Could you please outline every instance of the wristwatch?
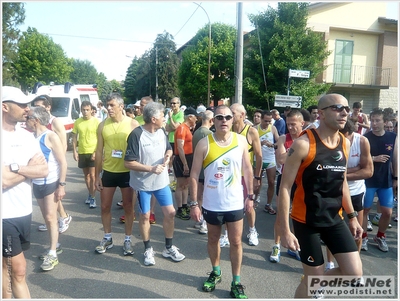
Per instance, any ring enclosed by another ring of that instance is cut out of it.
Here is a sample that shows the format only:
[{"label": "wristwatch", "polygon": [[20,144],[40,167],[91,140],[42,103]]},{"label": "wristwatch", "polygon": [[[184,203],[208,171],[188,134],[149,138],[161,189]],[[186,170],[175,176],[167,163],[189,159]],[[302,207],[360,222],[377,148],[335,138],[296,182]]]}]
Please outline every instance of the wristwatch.
[{"label": "wristwatch", "polygon": [[198,206],[198,202],[196,201],[191,201],[193,202],[189,202],[189,206],[191,207]]},{"label": "wristwatch", "polygon": [[261,177],[254,176],[254,179],[259,180],[261,180]]},{"label": "wristwatch", "polygon": [[254,201],[255,198],[255,194],[248,194],[247,197],[248,199]]},{"label": "wristwatch", "polygon": [[10,170],[15,173],[18,173],[19,171],[19,165],[16,163],[11,163],[10,166]]},{"label": "wristwatch", "polygon": [[351,219],[358,216],[358,212],[355,211],[349,214],[347,214],[348,219]]},{"label": "wristwatch", "polygon": [[66,182],[59,182],[59,185],[62,186],[66,186]]}]

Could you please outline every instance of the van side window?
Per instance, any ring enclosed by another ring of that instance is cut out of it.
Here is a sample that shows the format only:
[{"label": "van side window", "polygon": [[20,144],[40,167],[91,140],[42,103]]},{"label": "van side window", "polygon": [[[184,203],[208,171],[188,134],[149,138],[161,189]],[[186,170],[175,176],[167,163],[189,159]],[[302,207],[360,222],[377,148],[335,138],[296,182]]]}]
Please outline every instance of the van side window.
[{"label": "van side window", "polygon": [[81,94],[80,97],[81,102],[85,101],[89,101],[90,103],[90,98],[88,94]]},{"label": "van side window", "polygon": [[78,99],[74,97],[72,105],[72,110],[71,115],[73,119],[75,119],[79,118],[80,112],[80,104]]}]

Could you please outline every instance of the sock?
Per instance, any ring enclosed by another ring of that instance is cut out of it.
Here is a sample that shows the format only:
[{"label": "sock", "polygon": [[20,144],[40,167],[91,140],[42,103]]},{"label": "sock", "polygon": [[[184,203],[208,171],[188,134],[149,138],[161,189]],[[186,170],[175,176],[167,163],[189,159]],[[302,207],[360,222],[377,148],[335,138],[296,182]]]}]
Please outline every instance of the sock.
[{"label": "sock", "polygon": [[225,235],[224,233],[225,237],[228,237],[228,232],[226,228],[225,230]]},{"label": "sock", "polygon": [[334,262],[327,262],[326,264],[326,268],[333,269],[334,267]]},{"label": "sock", "polygon": [[104,236],[104,238],[108,239],[106,240],[111,240],[112,238],[112,234],[110,233],[105,233]]},{"label": "sock", "polygon": [[382,214],[383,213],[376,213],[375,217],[373,218],[377,219],[381,219],[380,218]]},{"label": "sock", "polygon": [[182,211],[182,207],[178,207],[178,211],[181,212]]},{"label": "sock", "polygon": [[57,256],[56,250],[49,250],[48,254],[54,257],[58,257]]},{"label": "sock", "polygon": [[125,235],[125,241],[131,241],[131,235]]},{"label": "sock", "polygon": [[256,228],[254,227],[249,227],[249,232],[256,232]]},{"label": "sock", "polygon": [[170,249],[172,246],[172,238],[165,238],[165,243],[166,249]]},{"label": "sock", "polygon": [[364,238],[368,238],[367,232],[363,232],[362,236],[363,240]]},{"label": "sock", "polygon": [[221,275],[221,271],[220,266],[213,266],[213,272],[217,275]]},{"label": "sock", "polygon": [[149,248],[151,248],[150,244],[150,240],[146,240],[148,241],[143,241],[145,249],[146,250]]},{"label": "sock", "polygon": [[58,242],[57,241],[56,248],[58,248],[62,245]]},{"label": "sock", "polygon": [[279,247],[277,248],[280,249],[280,243],[275,243],[275,246]]},{"label": "sock", "polygon": [[377,237],[381,238],[385,238],[385,233],[383,232],[378,231],[377,233]]},{"label": "sock", "polygon": [[240,283],[240,275],[233,275],[233,278],[232,285],[239,283]]}]

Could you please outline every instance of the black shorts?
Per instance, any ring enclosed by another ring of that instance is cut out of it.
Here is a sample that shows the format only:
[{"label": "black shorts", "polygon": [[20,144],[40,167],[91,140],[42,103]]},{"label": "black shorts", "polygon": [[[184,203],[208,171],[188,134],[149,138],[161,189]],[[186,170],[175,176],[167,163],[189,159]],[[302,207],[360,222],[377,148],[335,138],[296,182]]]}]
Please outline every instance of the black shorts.
[{"label": "black shorts", "polygon": [[351,196],[351,200],[353,205],[354,210],[358,212],[363,210],[364,196],[364,191],[363,193],[353,196]]},{"label": "black shorts", "polygon": [[33,193],[36,199],[42,199],[46,196],[51,194],[55,192],[59,185],[59,181],[58,181],[49,184],[39,185],[33,183]]},{"label": "black shorts", "polygon": [[95,167],[95,161],[91,159],[93,154],[78,154],[78,167],[80,168],[84,168]]},{"label": "black shorts", "polygon": [[222,225],[226,223],[227,222],[235,222],[240,220],[243,219],[244,215],[244,209],[242,209],[234,211],[220,212],[210,211],[203,208],[202,207],[202,212],[203,216],[207,223],[208,223],[212,225]]},{"label": "black shorts", "polygon": [[131,186],[129,186],[130,176],[130,172],[115,173],[106,171],[104,169],[102,177],[102,183],[103,187],[115,187],[126,188]]},{"label": "black shorts", "polygon": [[6,219],[2,219],[3,237],[3,257],[13,257],[20,254],[20,253],[29,249],[30,245],[30,233],[32,217],[32,214],[21,217]]},{"label": "black shorts", "polygon": [[[280,185],[282,176],[282,174],[279,174],[277,177],[276,190],[276,194],[278,197]],[[290,200],[292,201],[294,197],[294,195],[297,185],[294,183],[293,183],[291,191]]]},{"label": "black shorts", "polygon": [[354,238],[345,222],[343,220],[336,225],[329,227],[314,227],[293,220],[293,225],[294,233],[299,242],[301,251],[300,252],[301,262],[309,266],[319,266],[324,263],[324,259],[321,244],[322,239],[333,255],[337,253],[344,253],[357,252],[358,250]]},{"label": "black shorts", "polygon": [[190,172],[192,165],[193,158],[193,154],[192,154],[185,155],[185,157],[189,168],[189,172],[188,174],[184,174],[184,169],[183,164],[179,156],[180,155],[175,155],[173,162],[173,167],[176,179],[177,178],[184,177],[188,178],[190,176]]}]

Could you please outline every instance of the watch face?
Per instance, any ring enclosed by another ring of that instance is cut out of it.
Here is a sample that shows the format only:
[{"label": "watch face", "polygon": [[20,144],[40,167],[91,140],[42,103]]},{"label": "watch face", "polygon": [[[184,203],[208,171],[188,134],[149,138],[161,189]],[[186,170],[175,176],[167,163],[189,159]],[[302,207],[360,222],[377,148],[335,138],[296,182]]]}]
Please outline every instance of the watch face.
[{"label": "watch face", "polygon": [[19,170],[19,165],[17,163],[14,163],[10,164],[10,167],[11,171],[16,172]]}]

